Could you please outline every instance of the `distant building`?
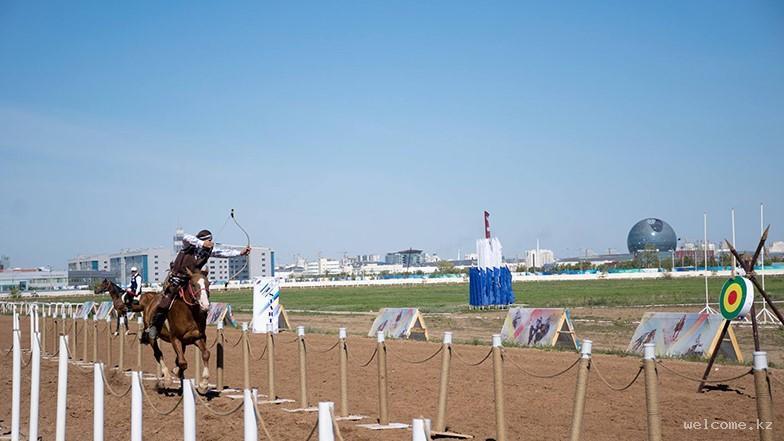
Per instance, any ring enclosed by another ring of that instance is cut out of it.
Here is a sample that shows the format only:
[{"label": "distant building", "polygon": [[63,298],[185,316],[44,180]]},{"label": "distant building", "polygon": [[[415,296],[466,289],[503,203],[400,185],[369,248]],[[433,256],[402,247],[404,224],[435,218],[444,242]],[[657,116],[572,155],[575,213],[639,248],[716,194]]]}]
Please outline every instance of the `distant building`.
[{"label": "distant building", "polygon": [[414,266],[424,264],[424,254],[422,250],[409,249],[407,250],[403,250],[386,254],[385,259],[385,264],[401,264],[405,266]]},{"label": "distant building", "polygon": [[0,257],[0,271],[5,270],[10,268],[10,260],[9,256],[3,255],[1,256]]},{"label": "distant building", "polygon": [[774,254],[784,254],[784,241],[774,241],[771,245],[768,250],[769,253]]},{"label": "distant building", "polygon": [[676,249],[677,243],[677,237],[675,231],[669,224],[662,220],[657,218],[648,218],[640,221],[635,224],[628,233],[627,242],[629,253],[633,255],[641,251],[650,251],[657,250],[660,252],[669,252]]},{"label": "distant building", "polygon": [[[688,258],[692,258],[694,262],[703,262],[705,253],[706,246],[704,242],[700,241],[696,243],[692,242],[685,242],[674,252],[674,257],[678,259]],[[719,248],[717,251],[717,246],[713,243],[708,242],[707,247],[707,253],[708,259],[712,259],[717,254],[728,253],[730,249]]]},{"label": "distant building", "polygon": [[553,251],[546,249],[531,249],[526,252],[526,267],[531,268],[541,268],[546,265],[552,264],[555,260]]},{"label": "distant building", "polygon": [[[125,250],[115,253],[86,256],[78,256],[68,261],[69,284],[74,285],[90,285],[105,278],[125,286],[129,281],[131,267],[137,267],[144,284],[162,284],[167,277],[170,265],[176,255],[175,248],[150,248]],[[249,280],[257,277],[274,275],[274,252],[269,248],[253,246],[248,256],[239,256],[228,258],[210,258],[204,268],[208,270],[210,282],[224,282],[230,280]],[[244,249],[244,246],[216,244],[222,248]]]},{"label": "distant building", "polygon": [[[270,248],[258,246],[251,246],[251,253],[247,256],[239,256],[228,258],[211,257],[204,268],[208,270],[210,282],[225,282],[229,280],[251,280],[257,277],[270,277],[274,275],[274,251]],[[173,257],[183,248],[183,240],[185,233],[183,229],[177,228],[173,237]],[[216,243],[218,248],[243,250],[245,246]]]},{"label": "distant building", "polygon": [[335,275],[343,273],[351,273],[353,269],[349,266],[344,266],[341,261],[325,258],[319,258],[313,261],[308,261],[304,262],[304,270],[302,273],[303,276],[312,276]]},{"label": "distant building", "polygon": [[17,288],[20,292],[30,291],[48,291],[65,289],[69,284],[67,271],[53,271],[47,268],[32,268],[30,269],[17,269],[0,271],[0,293],[7,293]]},{"label": "distant building", "polygon": [[[251,253],[247,256],[239,256],[227,258],[223,258],[211,257],[205,267],[209,272],[209,278],[211,282],[219,281],[238,280],[251,280],[257,277],[269,277],[274,276],[274,251],[270,248],[258,246],[251,246]],[[222,244],[215,245],[225,249],[228,248],[242,250],[245,246],[230,245]]]},{"label": "distant building", "polygon": [[173,259],[172,251],[167,248],[142,248],[138,249],[125,249],[115,253],[84,256],[78,256],[68,261],[68,276],[71,285],[90,285],[106,278],[122,285],[127,284],[130,277],[132,267],[137,267],[144,283],[149,284],[161,284],[167,275],[170,263]]},{"label": "distant building", "polygon": [[364,255],[357,255],[355,259],[355,262],[360,263],[376,263],[381,261],[381,256],[377,254],[366,254]]}]

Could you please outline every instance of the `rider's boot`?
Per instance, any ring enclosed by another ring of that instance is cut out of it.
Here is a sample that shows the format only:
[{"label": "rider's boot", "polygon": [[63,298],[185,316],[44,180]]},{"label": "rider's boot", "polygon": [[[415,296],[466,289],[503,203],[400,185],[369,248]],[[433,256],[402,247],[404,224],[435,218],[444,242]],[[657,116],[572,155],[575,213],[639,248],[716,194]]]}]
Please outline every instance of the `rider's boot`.
[{"label": "rider's boot", "polygon": [[166,311],[157,310],[153,318],[151,325],[147,328],[146,332],[147,336],[150,341],[157,339],[157,338],[164,323],[166,318]]}]

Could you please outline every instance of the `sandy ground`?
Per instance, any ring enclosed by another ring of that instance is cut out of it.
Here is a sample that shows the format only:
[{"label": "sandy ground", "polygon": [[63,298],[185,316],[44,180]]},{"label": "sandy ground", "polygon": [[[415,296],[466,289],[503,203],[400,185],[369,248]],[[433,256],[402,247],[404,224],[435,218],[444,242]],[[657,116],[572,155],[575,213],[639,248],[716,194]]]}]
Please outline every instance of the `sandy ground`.
[{"label": "sandy ground", "polygon": [[[696,384],[660,368],[660,402],[664,439],[714,440],[719,439],[750,440],[759,438],[755,430],[685,430],[685,422],[744,422],[751,425],[757,419],[751,376],[730,383],[730,390],[695,394]],[[561,440],[569,435],[576,375],[576,369],[554,379],[531,378],[507,362],[504,369],[507,433],[510,440],[534,439]],[[392,421],[409,423],[415,417],[435,418],[440,368],[440,356],[424,364],[409,364],[398,358],[423,359],[440,348],[438,342],[388,341],[390,415]],[[583,428],[584,440],[644,440],[646,435],[645,393],[642,380],[623,392],[612,391],[592,372],[589,379]],[[479,367],[471,367],[454,358],[452,365],[447,422],[451,430],[471,434],[480,440],[493,439],[495,431],[492,365],[489,360]],[[339,317],[292,315],[292,322],[316,329],[323,327],[334,330],[338,323],[347,324],[355,333],[349,336],[349,391],[351,412],[370,416],[362,422],[375,422],[379,410],[376,362],[364,368],[359,366],[372,354],[376,341],[358,335],[372,317],[361,316]],[[335,335],[313,335],[308,335],[308,370],[310,402],[339,400],[338,351],[320,352],[335,343]],[[67,438],[73,440],[92,439],[92,374],[70,364],[68,383]],[[261,404],[261,411],[275,440],[305,440],[316,419],[316,414],[286,413],[282,408],[296,408],[296,402],[281,405]],[[298,395],[297,347],[290,332],[277,336],[276,354],[277,392],[282,397],[295,399]],[[510,348],[507,355],[523,367],[541,374],[554,373],[570,365],[578,356],[571,352]],[[11,317],[0,318],[0,430],[9,431],[11,408],[11,356],[6,352],[11,345]],[[217,418],[197,404],[197,428],[199,440],[242,440],[242,413]],[[44,440],[54,439],[57,374],[56,359],[42,361],[41,435]],[[147,403],[144,412],[144,438],[149,439],[182,439],[182,414],[179,409],[167,418],[156,415]],[[106,440],[128,439],[130,423],[130,399],[106,396]],[[641,364],[637,358],[595,354],[594,364],[612,384],[621,385],[631,380]],[[484,313],[485,319],[443,317],[443,321],[467,340],[485,333],[483,322],[491,323],[497,333],[498,313]],[[411,432],[403,430],[378,432],[356,427],[354,422],[341,422],[341,430],[346,440],[410,440]],[[242,380],[242,357],[238,348],[226,347],[226,384],[240,387]],[[488,345],[455,344],[455,351],[469,361],[479,361],[488,351]],[[252,362],[251,383],[266,392],[267,360]],[[666,361],[666,365],[686,375],[700,376],[705,363]],[[23,369],[22,428],[27,431],[29,404],[29,368]],[[144,383],[159,408],[169,408],[178,398],[155,393],[153,381]],[[777,422],[784,418],[783,388],[776,381],[772,385]],[[724,378],[745,371],[743,366],[719,366],[713,375]],[[118,391],[127,387],[130,378],[121,373],[110,373],[110,383]],[[132,337],[127,337],[125,365],[135,364],[137,347]],[[98,358],[106,359],[105,326],[99,327]],[[256,358],[264,349],[264,335],[253,335],[251,342]],[[143,367],[146,372],[155,372],[151,351],[144,346]],[[220,396],[210,402],[217,409],[230,409],[236,402]],[[84,342],[93,339],[81,330],[74,353],[80,359]],[[22,320],[23,348],[29,345],[28,325]],[[441,319],[434,318],[428,323],[438,338]],[[232,343],[241,334],[230,328],[225,334]],[[213,349],[211,381],[215,382],[215,353]],[[194,349],[188,348],[188,360],[193,367]],[[166,358],[171,366],[172,350],[165,347]],[[784,380],[784,371],[771,370],[776,377]],[[119,359],[115,339],[113,361]],[[47,349],[53,348],[50,328]],[[210,343],[216,334],[210,329]]]}]

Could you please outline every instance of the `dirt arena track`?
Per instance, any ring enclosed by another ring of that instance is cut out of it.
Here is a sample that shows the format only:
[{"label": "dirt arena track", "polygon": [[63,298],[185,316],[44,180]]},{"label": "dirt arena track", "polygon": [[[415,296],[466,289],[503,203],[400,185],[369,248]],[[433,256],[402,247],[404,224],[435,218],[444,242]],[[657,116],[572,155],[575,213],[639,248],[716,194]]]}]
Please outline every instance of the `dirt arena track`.
[{"label": "dirt arena track", "polygon": [[[752,425],[757,419],[751,375],[730,383],[731,390],[695,394],[696,384],[660,369],[660,404],[664,439],[714,440],[719,439],[748,440],[759,439],[756,430],[684,429],[684,422],[740,421]],[[507,428],[509,440],[560,440],[568,438],[577,370],[554,379],[539,379],[524,374],[508,362],[504,367]],[[441,356],[421,365],[408,364],[391,354],[410,360],[424,359],[439,349],[439,343],[388,341],[390,416],[392,421],[410,423],[413,417],[435,418]],[[592,372],[589,380],[583,429],[583,440],[644,440],[646,436],[645,395],[642,379],[623,392],[612,391]],[[451,430],[474,435],[479,440],[493,439],[495,432],[491,360],[472,368],[453,358],[447,423]],[[375,339],[349,336],[349,396],[351,413],[371,416],[363,423],[374,422],[377,415],[377,373],[375,361],[365,368],[358,366],[369,358],[375,346]],[[309,348],[308,371],[310,402],[339,401],[338,352],[316,353],[335,344],[335,335],[307,335]],[[70,364],[68,384],[67,440],[92,440],[92,374]],[[283,407],[296,408],[296,403],[260,406],[274,440],[305,440],[316,420],[316,413],[299,414],[283,412]],[[295,399],[299,395],[297,349],[292,332],[278,334],[276,349],[277,392],[280,397]],[[0,428],[4,434],[10,429],[11,401],[11,339],[11,316],[1,316],[0,325]],[[527,369],[540,374],[554,373],[570,365],[577,357],[576,353],[510,348],[507,355]],[[242,412],[226,417],[214,417],[197,403],[197,431],[199,440],[242,440]],[[54,439],[57,374],[56,359],[42,360],[40,427],[42,440]],[[594,354],[594,362],[610,383],[618,386],[629,382],[640,367],[639,358]],[[119,399],[106,394],[106,440],[129,439],[130,397]],[[144,406],[144,439],[182,439],[182,413],[179,408],[170,417],[161,417]],[[355,427],[355,422],[343,421],[340,427],[345,440],[411,440],[410,431],[372,431]],[[242,351],[227,345],[225,378],[228,386],[242,386]],[[488,353],[489,346],[457,345],[454,350],[468,361],[478,361]],[[266,360],[252,362],[251,381],[263,394],[266,389]],[[665,361],[666,365],[686,375],[700,376],[705,363]],[[22,430],[26,433],[29,408],[29,368],[24,368],[22,392]],[[772,383],[776,422],[784,421],[784,388],[777,381]],[[178,399],[153,392],[154,382],[144,382],[159,409],[170,408]],[[726,378],[749,369],[742,366],[719,366],[713,375]],[[127,336],[125,366],[135,365],[137,344]],[[130,377],[114,373],[108,378],[114,389],[125,390]],[[106,323],[99,324],[98,356],[105,359]],[[211,402],[215,408],[224,410],[236,405],[235,401],[220,396]],[[250,337],[254,353],[258,358],[264,347],[264,335]],[[144,371],[156,372],[150,349],[144,347]],[[22,348],[29,346],[28,325],[26,318],[22,318]],[[75,354],[78,359],[83,353],[84,334],[81,330]],[[173,352],[168,345],[163,348],[169,367],[173,364]],[[240,331],[228,329],[225,336],[232,342],[240,337]],[[215,349],[211,361],[211,382],[215,382]],[[784,372],[774,368],[771,374],[784,381]],[[193,368],[193,348],[188,348],[188,360]],[[52,348],[51,330],[46,343],[49,352]],[[113,361],[117,362],[117,344],[115,339]],[[777,430],[776,439],[784,437],[783,430]],[[209,344],[217,331],[211,328]],[[23,361],[28,360],[29,352],[23,352]]]}]

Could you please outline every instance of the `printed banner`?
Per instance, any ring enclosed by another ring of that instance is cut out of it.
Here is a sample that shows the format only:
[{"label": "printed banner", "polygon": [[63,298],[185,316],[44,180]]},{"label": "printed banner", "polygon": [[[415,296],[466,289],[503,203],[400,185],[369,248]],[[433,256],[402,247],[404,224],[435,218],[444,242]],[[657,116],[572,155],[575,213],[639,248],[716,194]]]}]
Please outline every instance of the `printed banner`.
[{"label": "printed banner", "polygon": [[95,312],[95,316],[97,320],[105,320],[108,316],[112,310],[113,306],[112,301],[105,301],[100,304],[96,313]]},{"label": "printed banner", "polygon": [[[708,357],[719,343],[718,339],[725,320],[720,314],[696,313],[665,313],[649,312],[645,313],[630,342],[627,351],[642,354],[644,343],[655,343],[656,356],[679,357],[697,356],[702,357]],[[732,352],[736,352],[736,356],[740,355],[731,327],[728,331],[730,338]]]},{"label": "printed banner", "polygon": [[508,312],[500,335],[504,341],[509,341],[521,346],[551,346],[555,345],[561,329],[567,320],[567,314],[563,308],[511,308]]},{"label": "printed banner", "polygon": [[378,332],[384,332],[385,338],[398,339],[411,337],[412,330],[416,330],[419,338],[427,340],[427,330],[418,308],[384,308],[379,312],[372,325],[367,337],[375,337]]},{"label": "printed banner", "polygon": [[260,277],[255,279],[253,289],[253,310],[252,329],[254,333],[266,333],[269,324],[272,324],[272,333],[277,333],[279,329],[280,303],[280,289],[278,281],[273,277]]},{"label": "printed banner", "polygon": [[85,320],[89,318],[90,313],[92,313],[93,307],[95,302],[91,301],[87,301],[77,307],[75,315],[75,319],[80,319]]}]

